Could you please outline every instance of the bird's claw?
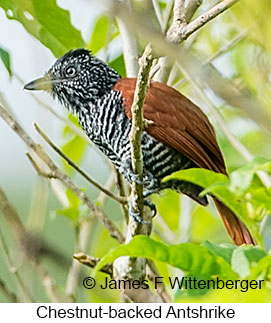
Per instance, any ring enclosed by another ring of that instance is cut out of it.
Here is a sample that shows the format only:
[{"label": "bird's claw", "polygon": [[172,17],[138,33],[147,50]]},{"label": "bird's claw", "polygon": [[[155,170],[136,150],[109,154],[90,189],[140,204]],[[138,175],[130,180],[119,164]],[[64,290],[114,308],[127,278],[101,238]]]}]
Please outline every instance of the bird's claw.
[{"label": "bird's claw", "polygon": [[141,213],[137,212],[134,210],[132,201],[129,201],[129,214],[135,221],[136,222],[142,224],[150,224],[150,222],[144,220],[140,214]]},{"label": "bird's claw", "polygon": [[146,187],[146,188],[150,189],[155,186],[155,181],[154,177],[151,172],[147,171],[147,174],[144,176],[143,181]]},{"label": "bird's claw", "polygon": [[147,171],[143,176],[143,180],[141,180],[139,175],[131,172],[130,173],[129,175],[131,183],[132,182],[134,182],[140,185],[144,185],[145,187],[150,189],[155,186],[155,181],[154,176],[150,173],[152,172]]},{"label": "bird's claw", "polygon": [[143,185],[143,182],[140,178],[138,174],[132,174],[131,177],[131,181],[136,183],[140,185]]},{"label": "bird's claw", "polygon": [[[132,201],[130,201],[129,204],[129,213],[132,218],[138,223],[145,224],[150,224],[150,222],[144,220],[140,214],[141,213],[137,212],[134,210]],[[146,199],[144,199],[144,205],[150,208],[150,209],[152,213],[152,217],[154,217],[157,213],[156,207],[155,204],[150,201]]]},{"label": "bird's claw", "polygon": [[152,213],[152,217],[155,217],[156,213],[157,215],[157,210],[155,204],[150,201],[146,199],[144,199],[144,205],[150,208],[150,209]]}]

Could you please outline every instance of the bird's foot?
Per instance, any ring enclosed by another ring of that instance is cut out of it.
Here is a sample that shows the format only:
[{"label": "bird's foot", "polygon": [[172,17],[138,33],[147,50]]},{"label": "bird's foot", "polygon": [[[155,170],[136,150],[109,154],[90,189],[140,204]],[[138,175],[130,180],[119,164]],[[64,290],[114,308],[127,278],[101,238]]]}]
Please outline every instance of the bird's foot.
[{"label": "bird's foot", "polygon": [[140,185],[143,185],[143,182],[140,178],[138,174],[136,174],[132,173],[130,176],[131,181],[136,183]]},{"label": "bird's foot", "polygon": [[134,173],[130,167],[125,167],[125,163],[119,170],[126,178],[130,184],[133,182],[138,183],[136,184],[142,185],[145,187],[143,188],[151,189],[157,185],[156,180],[150,171],[146,170],[145,170],[143,174],[143,178],[141,179],[139,175]]},{"label": "bird's foot", "polygon": [[157,213],[157,210],[155,204],[148,200],[149,199],[144,199],[144,205],[150,208],[150,209],[152,213],[152,217],[155,217]]},{"label": "bird's foot", "polygon": [[[136,212],[133,207],[133,202],[131,201],[129,201],[129,213],[132,218],[138,223],[145,224],[150,224],[150,222],[144,220],[139,212]],[[146,199],[144,199],[144,205],[150,208],[150,209],[152,213],[152,217],[154,217],[157,213],[156,207],[155,204],[150,201]]]}]

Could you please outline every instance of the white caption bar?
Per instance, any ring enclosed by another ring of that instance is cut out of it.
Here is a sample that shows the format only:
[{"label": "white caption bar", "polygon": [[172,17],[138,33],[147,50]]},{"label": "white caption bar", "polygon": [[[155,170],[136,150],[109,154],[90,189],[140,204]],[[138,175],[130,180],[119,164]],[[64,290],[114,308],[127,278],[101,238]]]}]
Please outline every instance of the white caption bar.
[{"label": "white caption bar", "polygon": [[61,322],[65,321],[80,322],[104,322],[131,320],[139,320],[143,322],[156,322],[167,320],[167,322],[195,322],[195,319],[199,319],[203,322],[211,321],[236,322],[260,322],[262,323],[269,322],[271,306],[270,304],[231,304],[223,303],[207,304],[195,303],[143,304],[89,303],[82,303],[76,304],[72,303],[58,304],[49,303],[37,304],[10,304],[5,303],[0,304],[1,322],[14,322],[27,321],[28,323],[37,322]]}]

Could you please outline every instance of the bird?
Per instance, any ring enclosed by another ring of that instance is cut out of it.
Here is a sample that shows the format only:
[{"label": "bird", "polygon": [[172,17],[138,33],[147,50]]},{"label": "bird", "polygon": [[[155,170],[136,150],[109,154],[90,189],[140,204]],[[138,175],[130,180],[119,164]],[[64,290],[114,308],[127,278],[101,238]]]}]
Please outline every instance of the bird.
[{"label": "bird", "polygon": [[[89,138],[108,158],[130,184],[139,179],[132,169],[131,158],[131,149],[129,137],[132,124],[131,108],[136,84],[136,78],[123,78],[112,68],[102,60],[95,56],[87,49],[82,48],[70,50],[56,61],[44,76],[28,83],[23,88],[27,90],[43,90],[48,92],[70,111],[78,117],[81,126]],[[151,81],[144,103],[144,119],[148,120],[148,126],[142,130],[142,143],[143,179],[144,197],[157,193],[165,189],[171,189],[188,196],[204,207],[209,203],[207,197],[200,195],[203,188],[190,182],[175,179],[163,181],[165,177],[179,170],[193,168],[202,168],[227,175],[225,163],[217,141],[214,129],[204,112],[194,103],[175,89],[164,83]],[[257,244],[246,226],[231,210],[215,197],[212,198],[221,217],[226,229],[234,244],[238,245],[247,244]]]}]

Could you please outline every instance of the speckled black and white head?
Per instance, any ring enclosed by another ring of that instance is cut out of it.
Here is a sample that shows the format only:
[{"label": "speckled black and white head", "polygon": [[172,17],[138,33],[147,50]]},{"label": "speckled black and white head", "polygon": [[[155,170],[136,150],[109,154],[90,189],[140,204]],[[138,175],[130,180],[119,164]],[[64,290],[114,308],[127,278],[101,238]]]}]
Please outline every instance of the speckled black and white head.
[{"label": "speckled black and white head", "polygon": [[110,67],[104,62],[98,58],[94,57],[87,49],[77,49],[67,52],[65,55],[58,59],[45,75],[46,76],[26,84],[24,88],[28,90],[44,90],[51,93],[54,97],[58,98],[60,102],[75,113],[79,112],[80,108],[85,107],[91,102],[93,103],[111,90],[116,82],[120,77],[117,72]]}]

